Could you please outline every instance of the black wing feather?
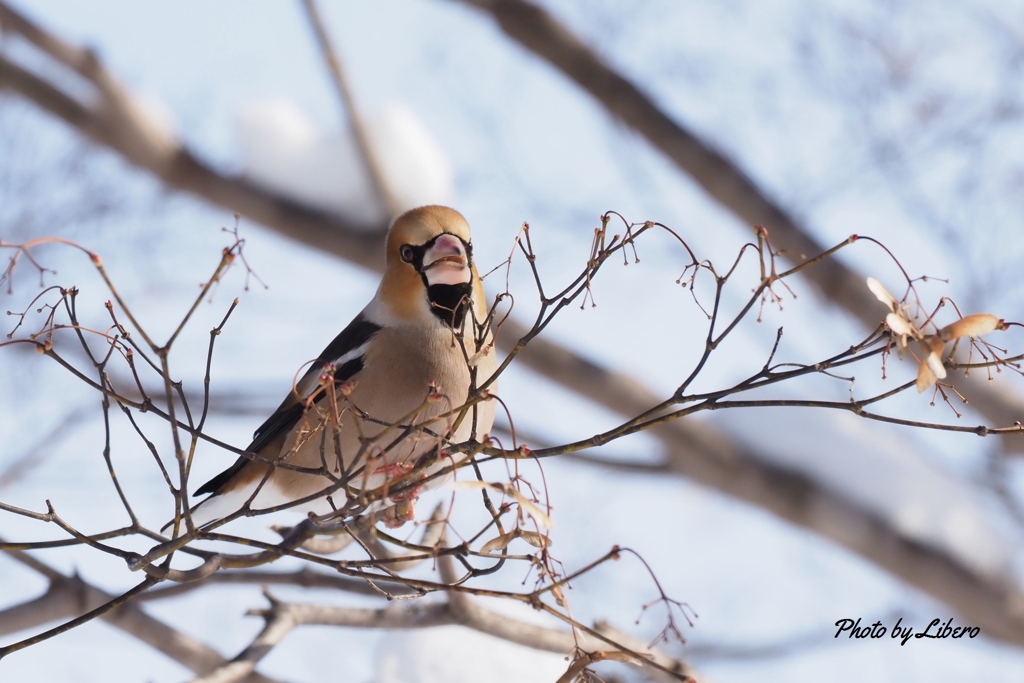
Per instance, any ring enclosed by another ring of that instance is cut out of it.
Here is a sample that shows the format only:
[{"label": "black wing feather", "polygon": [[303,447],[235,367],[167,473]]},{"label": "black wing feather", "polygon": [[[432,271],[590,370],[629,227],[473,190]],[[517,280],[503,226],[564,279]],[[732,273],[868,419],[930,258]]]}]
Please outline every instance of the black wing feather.
[{"label": "black wing feather", "polygon": [[367,319],[361,312],[354,320],[331,341],[316,360],[321,364],[332,363],[349,352],[363,345],[380,330],[381,326]]},{"label": "black wing feather", "polygon": [[[309,372],[320,372],[323,365],[333,362],[366,343],[381,327],[365,318],[362,312],[330,342],[317,359]],[[253,440],[245,451],[257,453],[278,436],[291,430],[299,421],[304,411],[303,405],[291,392],[282,404],[254,433]],[[250,461],[242,455],[233,465],[214,477],[196,490],[193,495],[197,496],[209,493],[215,493]],[[362,357],[355,357],[335,369],[334,378],[336,385],[349,380],[363,368]]]}]

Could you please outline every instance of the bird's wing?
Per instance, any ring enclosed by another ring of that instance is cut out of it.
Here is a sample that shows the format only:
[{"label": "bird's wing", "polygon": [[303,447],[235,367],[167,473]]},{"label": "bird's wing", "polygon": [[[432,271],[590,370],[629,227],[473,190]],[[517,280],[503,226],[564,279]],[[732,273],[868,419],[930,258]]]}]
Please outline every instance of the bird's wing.
[{"label": "bird's wing", "polygon": [[[293,428],[304,413],[305,400],[316,388],[325,364],[335,365],[334,380],[337,385],[353,378],[363,368],[363,356],[366,344],[382,327],[371,321],[364,312],[358,315],[320,354],[279,407],[254,433],[253,440],[245,451],[252,453],[257,453]],[[208,493],[216,493],[236,475],[251,460],[241,455],[232,466],[214,477],[194,492],[196,496]]]}]

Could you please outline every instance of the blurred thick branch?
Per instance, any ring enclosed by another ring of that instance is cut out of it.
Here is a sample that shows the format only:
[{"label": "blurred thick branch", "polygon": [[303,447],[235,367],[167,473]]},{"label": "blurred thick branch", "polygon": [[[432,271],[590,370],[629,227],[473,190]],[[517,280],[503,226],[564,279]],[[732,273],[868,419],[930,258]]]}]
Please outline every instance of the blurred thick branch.
[{"label": "blurred thick branch", "polygon": [[[487,609],[469,595],[451,591],[444,612],[453,622],[496,637],[533,648],[562,653],[578,650],[589,652],[608,649],[612,640],[621,645],[622,651],[641,656],[633,663],[642,666],[645,677],[653,681],[677,681],[681,679],[698,683],[704,683],[706,679],[696,673],[686,661],[672,658],[663,651],[605,624],[600,624],[591,631],[578,630],[571,632],[525,623]],[[450,555],[439,558],[439,570],[443,581],[453,584],[457,575]]]},{"label": "blurred thick branch", "polygon": [[[509,37],[565,75],[593,97],[607,112],[639,133],[674,163],[681,172],[694,180],[713,199],[747,225],[762,225],[768,230],[774,246],[794,262],[821,253],[826,249],[800,221],[771,199],[768,191],[757,184],[742,168],[664,112],[638,87],[607,64],[585,43],[574,35],[545,9],[525,0],[457,0],[488,13]],[[879,323],[878,302],[864,286],[864,277],[833,258],[826,267],[807,269],[802,275],[826,297],[843,308],[871,329]],[[995,389],[981,377],[969,377],[964,380],[970,389],[972,407],[994,424],[1011,424],[1024,418],[1024,403],[1018,395]]]},{"label": "blurred thick branch", "polygon": [[0,3],[0,27],[9,35],[20,35],[68,71],[67,77],[83,79],[91,89],[90,97],[80,99],[70,94],[77,90],[57,81],[51,82],[0,54],[0,88],[17,92],[95,142],[118,153],[131,163],[151,173],[172,188],[190,193],[245,216],[284,235],[339,255],[364,267],[379,270],[382,239],[386,226],[367,226],[312,208],[244,178],[221,173],[192,154],[183,143],[153,123],[132,97],[107,70],[93,51],[69,44],[39,27],[5,3]]},{"label": "blurred thick branch", "polygon": [[330,37],[322,20],[316,0],[302,0],[302,5],[312,28],[329,73],[337,91],[343,108],[346,112],[356,145],[371,179],[374,192],[389,216],[393,218],[401,213],[401,209],[382,167],[379,152],[374,147],[363,115],[358,106]]},{"label": "blurred thick branch", "polygon": [[[563,654],[579,647],[585,650],[610,649],[607,643],[586,634],[575,636],[570,632],[520,621],[505,614],[494,612],[468,600],[457,605],[452,602],[396,602],[381,609],[341,607],[318,604],[301,604],[282,602],[271,599],[271,606],[264,610],[253,610],[251,614],[263,617],[267,624],[255,641],[227,665],[205,677],[195,679],[194,683],[223,683],[236,680],[233,676],[252,667],[293,628],[304,625],[314,625],[358,628],[411,629],[451,625],[459,625],[535,649]],[[687,664],[628,636],[625,643],[650,656],[653,662],[679,674],[674,676],[652,668],[645,669],[645,677],[655,681],[679,681],[681,675],[697,681],[692,670]],[[610,639],[619,639],[624,634],[614,629],[603,627]]]},{"label": "blurred thick branch", "polygon": [[[255,668],[294,628],[304,625],[322,625],[358,628],[412,629],[449,625],[460,625],[526,647],[563,654],[579,649],[586,651],[617,649],[612,643],[620,643],[625,652],[633,655],[632,662],[643,667],[645,677],[656,682],[681,681],[703,681],[686,662],[673,658],[661,651],[606,624],[600,624],[590,633],[572,632],[526,622],[489,610],[462,593],[454,591],[449,593],[447,602],[396,601],[383,608],[373,609],[282,602],[267,594],[270,605],[267,609],[250,611],[251,615],[262,617],[265,621],[264,627],[249,645],[233,659],[194,679],[192,683],[233,683],[251,675]],[[298,578],[304,586],[311,580],[315,585],[330,586],[334,578],[313,571],[283,575],[266,574],[273,583],[289,583]],[[438,557],[443,582],[450,584],[459,583],[450,555]],[[160,598],[177,593],[176,587],[161,591]]]},{"label": "blurred thick branch", "polygon": [[[76,616],[110,601],[113,596],[89,584],[77,576],[66,576],[23,551],[7,551],[8,556],[45,577],[51,583],[45,594],[32,600],[0,610],[0,636]],[[216,650],[146,614],[136,602],[130,602],[100,617],[107,623],[140,640],[191,670],[200,673],[214,671],[227,662]],[[244,679],[249,683],[275,683],[273,679],[255,673]]]},{"label": "blurred thick branch", "polygon": [[[678,421],[657,430],[671,469],[697,482],[763,508],[838,543],[951,606],[989,636],[1024,646],[1024,594],[1005,578],[980,575],[949,552],[925,546],[859,504],[825,488],[806,475],[775,465],[740,447],[713,428],[691,420]],[[96,142],[115,151],[174,188],[193,193],[291,237],[371,269],[380,270],[382,225],[368,232],[344,218],[317,211],[236,176],[223,174],[199,160],[165,132],[153,126],[91,52],[68,44],[37,27],[5,4],[0,2],[0,24],[9,33],[18,34],[89,84],[95,99],[85,103],[57,85],[0,55],[0,87],[19,93]],[[465,1],[493,13],[505,31],[591,91],[612,113],[638,130],[747,223],[767,224],[777,244],[793,253],[815,254],[823,250],[739,169],[661,112],[633,85],[613,71],[544,11],[520,0]],[[635,416],[663,400],[625,374],[604,368],[557,344],[535,338],[520,359],[546,377],[622,415]],[[828,268],[811,268],[805,273],[817,286],[873,328],[883,316],[859,277],[833,260]],[[974,383],[971,390],[975,405],[995,424],[1011,424],[1022,416],[1018,403]],[[509,320],[502,328],[500,342],[507,349],[527,332],[526,327]]]}]

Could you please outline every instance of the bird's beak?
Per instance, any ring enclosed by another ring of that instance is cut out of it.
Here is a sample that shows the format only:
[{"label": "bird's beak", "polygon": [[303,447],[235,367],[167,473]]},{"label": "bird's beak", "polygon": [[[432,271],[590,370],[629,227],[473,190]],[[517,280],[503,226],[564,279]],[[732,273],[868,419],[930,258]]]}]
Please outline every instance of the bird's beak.
[{"label": "bird's beak", "polygon": [[470,283],[471,273],[465,246],[459,238],[448,234],[441,234],[424,253],[422,271],[430,286],[441,284],[450,285]]}]

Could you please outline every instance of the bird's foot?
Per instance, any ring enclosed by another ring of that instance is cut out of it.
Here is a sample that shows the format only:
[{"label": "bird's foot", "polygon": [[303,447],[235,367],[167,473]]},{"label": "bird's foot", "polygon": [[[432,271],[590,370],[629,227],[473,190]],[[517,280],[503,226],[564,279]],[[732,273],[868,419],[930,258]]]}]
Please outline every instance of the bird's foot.
[{"label": "bird's foot", "polygon": [[386,509],[383,515],[383,520],[386,527],[390,529],[398,528],[415,518],[415,507],[416,499],[398,501],[395,505]]},{"label": "bird's foot", "polygon": [[[387,528],[398,528],[415,517],[415,504],[422,489],[422,485],[411,486],[411,482],[402,480],[415,468],[412,464],[394,463],[376,468],[372,473],[384,475],[389,478],[389,486],[399,484],[404,485],[403,490],[397,493],[392,493],[387,497],[395,504],[384,511],[383,520]],[[419,479],[425,478],[425,474],[419,473]]]},{"label": "bird's foot", "polygon": [[372,470],[372,475],[385,475],[388,479],[398,478],[408,473],[414,469],[414,465],[405,463],[393,463],[379,466]]}]

